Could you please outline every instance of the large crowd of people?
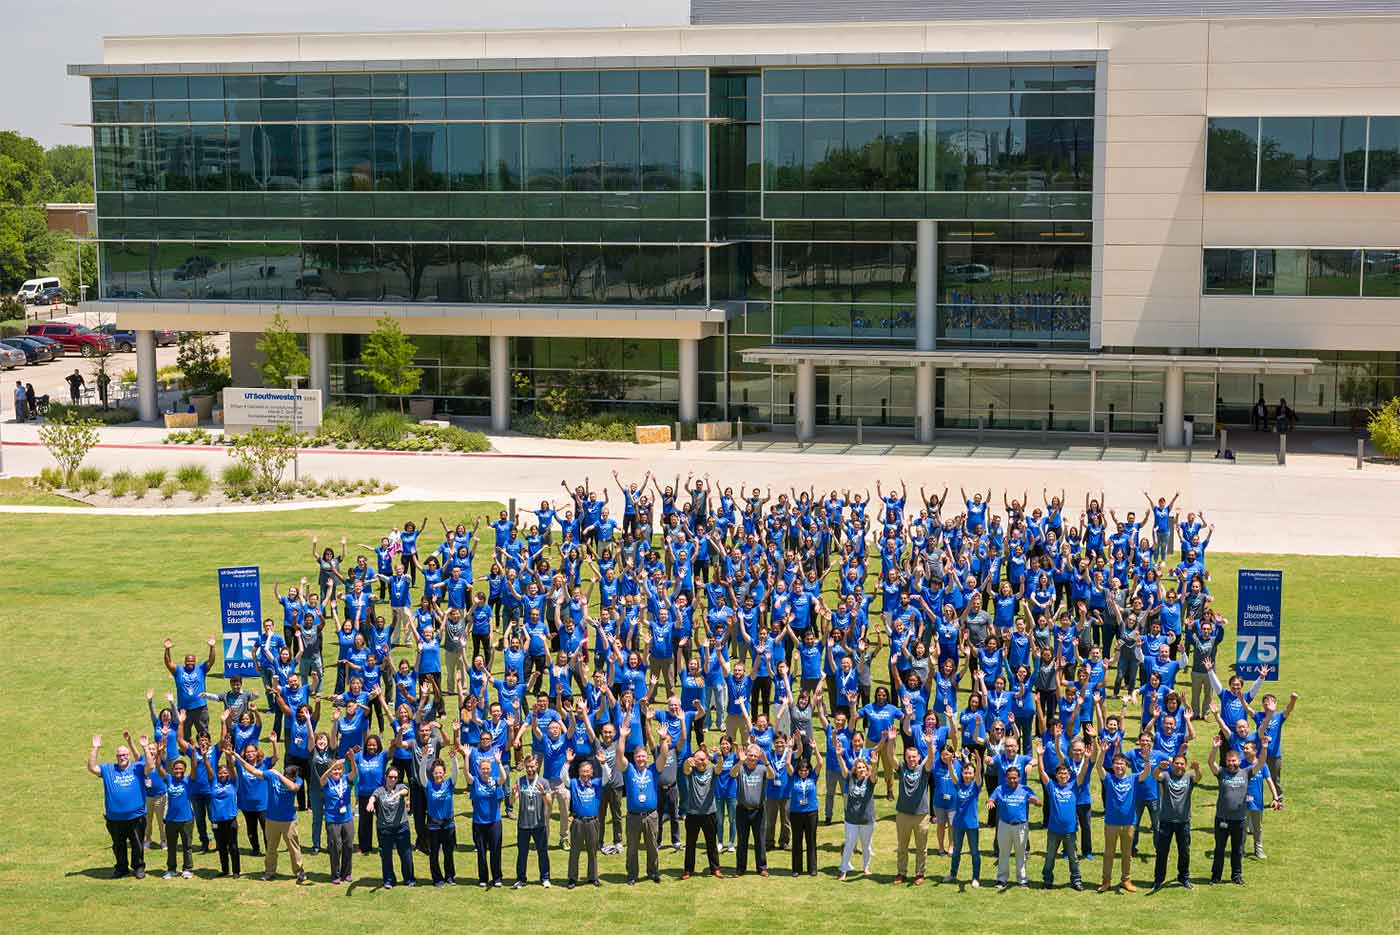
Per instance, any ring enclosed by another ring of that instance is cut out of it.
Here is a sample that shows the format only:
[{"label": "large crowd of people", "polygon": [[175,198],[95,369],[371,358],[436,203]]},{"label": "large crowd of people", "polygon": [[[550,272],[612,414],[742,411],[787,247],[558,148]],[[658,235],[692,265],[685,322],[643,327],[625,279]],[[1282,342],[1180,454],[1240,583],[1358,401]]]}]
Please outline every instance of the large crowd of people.
[{"label": "large crowd of people", "polygon": [[[817,825],[839,823],[844,835],[836,877],[893,871],[893,883],[1028,886],[1033,836],[1044,854],[1039,880],[1052,888],[1063,857],[1069,888],[1135,891],[1134,861],[1153,853],[1138,881],[1164,887],[1175,851],[1175,883],[1192,889],[1192,822],[1213,828],[1209,882],[1242,884],[1245,854],[1264,860],[1264,811],[1283,809],[1283,732],[1297,702],[1229,673],[1228,622],[1212,600],[1207,558],[1215,528],[1164,496],[1109,506],[1101,493],[1072,506],[1059,494],[959,492],[894,489],[777,492],[712,484],[710,477],[621,480],[584,482],[513,516],[408,521],[369,544],[312,542],[306,578],[273,584],[280,617],[263,621],[255,676],[216,682],[216,646],[180,657],[166,639],[163,664],[174,683],[161,708],[148,689],[149,733],[123,733],[113,761],[101,763],[102,737],[94,736],[87,769],[101,780],[117,876],[144,877],[147,850],[165,849],[165,878],[192,877],[196,854],[217,853],[219,875],[277,877],[283,852],[298,883],[325,847],[331,883],[456,886],[461,852],[474,853],[479,887],[556,883],[600,885],[600,858],[621,856],[627,884],[660,880],[663,849],[680,852],[681,876],[768,876],[785,854],[793,876],[818,874]],[[894,854],[877,854],[875,822],[893,818]],[[503,866],[503,841],[514,830],[514,874]],[[355,856],[378,853],[378,867],[355,867]],[[302,841],[301,812],[310,811],[310,842]]]}]

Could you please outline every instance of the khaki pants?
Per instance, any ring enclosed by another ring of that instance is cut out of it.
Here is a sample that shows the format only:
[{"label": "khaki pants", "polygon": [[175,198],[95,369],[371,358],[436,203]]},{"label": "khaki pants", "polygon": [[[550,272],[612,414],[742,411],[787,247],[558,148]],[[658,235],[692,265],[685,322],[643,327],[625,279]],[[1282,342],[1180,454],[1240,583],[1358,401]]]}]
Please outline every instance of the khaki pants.
[{"label": "khaki pants", "polygon": [[147,844],[158,839],[163,847],[166,843],[165,819],[168,801],[167,795],[146,798],[145,840]]},{"label": "khaki pants", "polygon": [[569,843],[568,882],[577,883],[580,854],[587,855],[587,882],[592,883],[598,879],[597,859],[598,855],[601,824],[599,818],[581,818],[574,821],[572,825]]},{"label": "khaki pants", "polygon": [[1203,672],[1199,673],[1192,671],[1191,676],[1191,704],[1193,712],[1198,715],[1204,710],[1201,705],[1201,699],[1203,694],[1208,704],[1211,697],[1211,692],[1208,673]]},{"label": "khaki pants", "polygon": [[644,814],[628,813],[626,817],[626,871],[628,880],[637,880],[639,865],[639,846],[645,848],[647,857],[647,877],[659,876],[659,851],[658,847],[659,825],[657,812],[653,810]]},{"label": "khaki pants", "polygon": [[890,745],[886,744],[882,749],[879,760],[879,764],[884,773],[887,792],[891,789],[892,778],[896,771],[896,765],[894,753]]},{"label": "khaki pants", "polygon": [[1105,825],[1105,841],[1103,851],[1103,884],[1112,883],[1112,868],[1116,854],[1121,859],[1121,880],[1129,880],[1131,875],[1133,826],[1124,825]]},{"label": "khaki pants", "polygon": [[[463,686],[466,682],[466,673],[470,667],[462,655],[462,649],[443,649],[442,654],[442,690],[456,694],[456,674],[461,668]],[[463,691],[469,690],[464,686]]]},{"label": "khaki pants", "polygon": [[391,646],[396,647],[409,645],[407,634],[408,628],[412,626],[412,620],[409,608],[392,608],[392,618],[394,629]]},{"label": "khaki pants", "polygon": [[747,726],[742,715],[730,714],[726,716],[725,729],[725,735],[730,737],[737,744],[743,740]]},{"label": "khaki pants", "polygon": [[274,821],[267,821],[265,828],[266,845],[265,860],[265,873],[276,874],[280,850],[284,840],[290,858],[293,872],[300,876],[304,869],[296,822]]},{"label": "khaki pants", "polygon": [[[571,826],[570,797],[567,773],[562,778],[549,783],[550,791],[546,797],[547,807],[550,802],[558,805],[559,825],[559,838],[561,847],[567,847],[569,839]],[[548,816],[546,814],[546,825]]]},{"label": "khaki pants", "polygon": [[908,869],[908,852],[910,837],[913,837],[915,849],[915,875],[922,878],[925,874],[928,836],[929,832],[929,817],[925,815],[912,815],[896,812],[895,817],[897,840],[896,856],[897,876],[904,877]]}]

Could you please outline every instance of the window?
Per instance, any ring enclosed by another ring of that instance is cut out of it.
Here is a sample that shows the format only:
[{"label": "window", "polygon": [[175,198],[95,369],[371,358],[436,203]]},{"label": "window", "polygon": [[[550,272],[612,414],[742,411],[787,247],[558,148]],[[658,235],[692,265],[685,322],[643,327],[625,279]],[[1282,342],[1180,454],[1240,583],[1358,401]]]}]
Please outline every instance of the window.
[{"label": "window", "polygon": [[1364,258],[1363,295],[1370,297],[1400,297],[1400,249],[1394,250],[1365,250]]},{"label": "window", "polygon": [[1256,252],[1256,274],[1255,295],[1302,296],[1307,294],[1307,251],[1291,249],[1261,249]]},{"label": "window", "polygon": [[1369,126],[1369,144],[1366,187],[1368,191],[1400,191],[1400,117],[1372,117]]},{"label": "window", "polygon": [[1307,294],[1313,296],[1358,296],[1360,292],[1361,250],[1309,250],[1308,255],[1308,269]]},{"label": "window", "polygon": [[1204,254],[1204,295],[1251,295],[1253,291],[1254,251],[1249,249],[1205,249]]},{"label": "window", "polygon": [[1257,118],[1212,118],[1208,121],[1206,189],[1210,191],[1255,191],[1257,184],[1259,122]]}]

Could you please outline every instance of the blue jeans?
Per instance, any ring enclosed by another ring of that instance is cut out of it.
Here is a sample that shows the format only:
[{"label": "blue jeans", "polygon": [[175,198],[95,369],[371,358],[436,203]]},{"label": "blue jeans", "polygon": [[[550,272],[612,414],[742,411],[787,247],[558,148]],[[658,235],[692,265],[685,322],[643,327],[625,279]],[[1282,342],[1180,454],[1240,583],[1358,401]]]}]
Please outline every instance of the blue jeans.
[{"label": "blue jeans", "polygon": [[965,840],[969,846],[972,868],[972,880],[980,879],[980,868],[979,829],[975,828],[970,829],[958,827],[955,823],[953,830],[953,853],[951,861],[950,874],[956,879]]},{"label": "blue jeans", "polygon": [[[732,847],[735,842],[735,819],[736,799],[716,799],[716,841],[727,844]],[[726,818],[727,818],[728,836],[725,840]]]},{"label": "blue jeans", "polygon": [[413,853],[408,824],[395,829],[379,828],[379,851],[381,862],[383,881],[387,884],[396,884],[393,868],[393,856],[397,853],[404,883],[416,882],[413,864]]},{"label": "blue jeans", "polygon": [[710,711],[714,711],[715,725],[722,728],[727,704],[727,690],[725,684],[705,687],[704,711],[701,723],[705,730],[709,728]]}]

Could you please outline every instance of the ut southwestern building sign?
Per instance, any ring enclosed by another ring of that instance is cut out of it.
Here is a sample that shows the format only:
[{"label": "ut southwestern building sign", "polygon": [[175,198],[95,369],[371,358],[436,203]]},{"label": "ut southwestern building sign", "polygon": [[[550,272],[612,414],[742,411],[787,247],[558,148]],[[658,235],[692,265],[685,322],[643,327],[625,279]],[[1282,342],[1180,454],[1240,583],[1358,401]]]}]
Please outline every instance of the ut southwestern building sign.
[{"label": "ut southwestern building sign", "polygon": [[322,420],[322,391],[315,389],[238,388],[230,387],[223,391],[223,419],[226,428],[274,427],[280,425],[306,430],[318,428]]}]

